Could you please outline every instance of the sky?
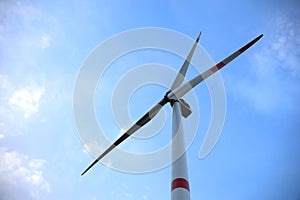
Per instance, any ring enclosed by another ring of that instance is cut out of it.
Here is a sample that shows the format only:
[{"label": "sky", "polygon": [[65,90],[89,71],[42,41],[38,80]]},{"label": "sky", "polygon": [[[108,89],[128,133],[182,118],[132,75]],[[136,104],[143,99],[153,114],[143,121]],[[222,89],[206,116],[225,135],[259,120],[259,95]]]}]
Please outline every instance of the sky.
[{"label": "sky", "polygon": [[[199,159],[199,151],[210,122],[211,112],[210,96],[205,82],[194,89],[199,105],[200,117],[196,136],[187,151],[187,155],[191,193],[191,199],[200,199],[213,200],[217,199],[300,200],[300,140],[299,129],[300,109],[298,105],[300,98],[300,16],[299,2],[295,0],[281,1],[277,0],[229,1],[124,1],[27,1],[1,0],[0,5],[0,180],[0,200],[32,199],[44,199],[48,200],[61,199],[95,200],[104,199],[124,200],[129,199],[170,199],[171,166],[153,172],[136,174],[118,171],[101,164],[97,165],[83,177],[79,176],[94,158],[85,149],[78,132],[74,118],[73,105],[73,95],[76,78],[85,59],[100,44],[115,35],[135,28],[158,27],[177,31],[194,40],[202,30],[200,44],[216,63],[263,32],[264,37],[246,52],[219,72],[223,79],[226,95],[226,116],[222,134],[213,151],[203,159]],[[156,51],[149,50],[125,55],[113,64],[99,83],[95,95],[95,112],[99,121],[105,120],[105,135],[112,141],[122,132],[113,122],[110,99],[105,97],[110,88],[125,74],[139,65],[154,62],[168,65],[175,70],[179,69],[183,59]],[[131,117],[135,120],[160,99],[167,89],[153,84],[141,88],[134,93],[128,104]],[[170,140],[171,108],[167,105],[162,114],[167,118],[166,123],[156,140],[130,138],[120,148],[133,152],[150,151],[161,145],[159,139],[166,143]],[[187,72],[188,80],[199,73],[193,68]],[[158,78],[165,78],[162,74],[158,74]],[[192,122],[186,119],[185,124]]]}]

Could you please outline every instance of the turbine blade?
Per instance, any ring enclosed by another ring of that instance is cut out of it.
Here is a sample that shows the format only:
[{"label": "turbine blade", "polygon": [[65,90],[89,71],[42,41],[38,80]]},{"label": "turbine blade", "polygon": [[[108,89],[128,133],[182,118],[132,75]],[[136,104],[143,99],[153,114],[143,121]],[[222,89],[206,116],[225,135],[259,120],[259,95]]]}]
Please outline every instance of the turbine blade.
[{"label": "turbine blade", "polygon": [[82,176],[83,175],[99,161],[106,155],[121,143],[143,126],[154,118],[156,115],[167,102],[167,100],[168,99],[164,98],[154,106],[142,117],[133,125],[120,137],[112,144],[92,163],[85,169],[81,175]]},{"label": "turbine blade", "polygon": [[195,42],[186,59],[183,64],[174,81],[171,87],[171,91],[172,91],[176,88],[179,87],[184,80],[184,78],[185,76],[189,65],[192,57],[199,41],[200,37],[202,33],[203,32],[200,32]]},{"label": "turbine blade", "polygon": [[258,41],[264,35],[262,34],[257,37],[235,52],[217,64],[207,70],[203,73],[197,76],[188,82],[177,88],[173,91],[168,94],[168,98],[171,99],[178,99],[182,97],[193,88],[201,82],[222,68],[241,54]]}]

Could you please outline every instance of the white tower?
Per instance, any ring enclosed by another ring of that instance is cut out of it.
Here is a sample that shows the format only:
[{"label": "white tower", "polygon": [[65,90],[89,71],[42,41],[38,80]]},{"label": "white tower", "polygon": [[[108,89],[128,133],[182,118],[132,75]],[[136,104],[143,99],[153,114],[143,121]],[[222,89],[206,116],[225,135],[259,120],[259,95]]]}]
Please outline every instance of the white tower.
[{"label": "white tower", "polygon": [[[187,162],[185,150],[185,144],[183,128],[181,111],[181,106],[179,102],[175,101],[172,106],[173,106],[172,133],[172,139],[173,137],[172,144],[172,160],[175,160],[181,152],[184,152],[181,157],[180,157],[175,161],[172,164],[172,172],[171,195],[171,200],[190,200],[190,192],[188,175]],[[174,138],[177,134],[178,139],[174,140]]]}]

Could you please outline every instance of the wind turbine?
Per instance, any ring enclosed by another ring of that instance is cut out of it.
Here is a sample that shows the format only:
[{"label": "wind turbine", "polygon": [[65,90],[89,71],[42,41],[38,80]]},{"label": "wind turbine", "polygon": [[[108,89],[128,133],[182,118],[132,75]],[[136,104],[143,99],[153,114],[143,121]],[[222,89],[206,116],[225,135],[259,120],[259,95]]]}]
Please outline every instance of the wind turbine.
[{"label": "wind turbine", "polygon": [[177,135],[180,139],[172,143],[172,157],[177,158],[179,152],[184,152],[176,161],[172,163],[172,173],[171,196],[171,200],[186,200],[190,199],[190,192],[186,156],[184,149],[185,145],[184,141],[183,128],[181,120],[183,115],[186,119],[192,112],[189,105],[182,99],[184,95],[204,80],[222,68],[237,57],[262,38],[263,34],[260,35],[218,63],[189,81],[183,84],[184,78],[191,60],[200,38],[201,31],[182,66],[175,79],[170,89],[159,102],[155,105],[143,116],[124,133],[112,144],[92,163],[82,172],[81,176],[83,175],[107,154],[138,130],[154,118],[164,105],[168,103],[173,107],[172,130],[172,139]]}]

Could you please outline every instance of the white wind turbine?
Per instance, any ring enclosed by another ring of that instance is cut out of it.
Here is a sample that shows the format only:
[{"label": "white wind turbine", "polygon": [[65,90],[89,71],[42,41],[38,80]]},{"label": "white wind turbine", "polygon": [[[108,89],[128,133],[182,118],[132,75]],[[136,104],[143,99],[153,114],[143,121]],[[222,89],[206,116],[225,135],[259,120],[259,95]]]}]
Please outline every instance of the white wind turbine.
[{"label": "white wind turbine", "polygon": [[178,140],[172,140],[172,158],[177,158],[179,153],[184,152],[177,160],[172,163],[172,172],[171,195],[171,200],[190,200],[190,192],[186,156],[184,150],[185,145],[184,140],[183,129],[181,119],[182,116],[186,118],[192,113],[189,105],[182,99],[183,96],[201,82],[222,68],[245,51],[260,39],[263,35],[263,33],[232,54],[217,64],[213,66],[201,74],[189,81],[181,85],[183,81],[192,57],[200,38],[201,31],[174,81],[170,89],[159,102],[135,123],[112,144],[92,163],[85,169],[81,175],[83,175],[100,160],[117,146],[156,116],[163,106],[168,103],[173,107],[172,132],[172,138],[174,138],[177,134]]}]

